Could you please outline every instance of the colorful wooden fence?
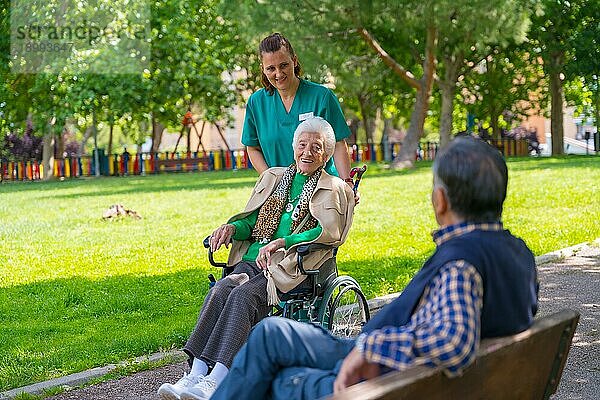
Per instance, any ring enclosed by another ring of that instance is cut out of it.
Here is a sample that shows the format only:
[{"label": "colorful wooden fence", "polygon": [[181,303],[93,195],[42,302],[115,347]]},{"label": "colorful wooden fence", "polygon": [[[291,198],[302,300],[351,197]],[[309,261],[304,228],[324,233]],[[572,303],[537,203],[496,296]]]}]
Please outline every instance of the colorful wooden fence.
[{"label": "colorful wooden fence", "polygon": [[[352,162],[373,161],[377,162],[390,161],[394,159],[400,151],[401,143],[392,143],[386,147],[380,144],[362,145],[364,144],[354,144],[349,146],[351,158]],[[517,140],[511,139],[504,138],[500,139],[491,139],[486,141],[498,149],[505,157],[518,156],[528,156],[528,144],[526,140],[522,139]],[[428,142],[419,144],[414,156],[416,160],[433,160],[438,150],[438,143]]]},{"label": "colorful wooden fence", "polygon": [[[245,169],[253,168],[245,150],[214,150],[189,153],[183,152],[116,154],[100,157],[100,173],[104,175],[117,176],[154,174],[168,172],[192,172]],[[41,161],[35,160],[14,161],[0,160],[0,180],[16,181],[39,180],[44,175]],[[375,144],[368,145],[356,144],[349,145],[351,159],[353,163],[390,161],[399,153],[401,146],[400,142],[387,145]],[[53,175],[58,178],[72,178],[86,176],[92,176],[96,174],[92,155],[54,160]],[[528,156],[527,140],[517,140],[502,138],[488,141],[506,156]],[[433,160],[438,150],[438,143],[420,143],[415,155],[415,160]]]},{"label": "colorful wooden fence", "polygon": [[18,180],[22,181],[33,180],[39,180],[43,175],[43,167],[40,161],[36,160],[28,160],[16,161],[0,160],[0,181],[5,180],[9,180],[13,181]]},{"label": "colorful wooden fence", "polygon": [[251,168],[251,164],[244,150],[235,150],[231,151],[223,150],[216,150],[214,151],[204,151],[189,153],[181,152],[175,153],[171,152],[159,153],[139,153],[130,155],[118,154],[109,155],[107,158],[107,174],[112,176],[135,175],[154,174],[164,172],[182,172],[205,171],[228,170],[244,169]]}]

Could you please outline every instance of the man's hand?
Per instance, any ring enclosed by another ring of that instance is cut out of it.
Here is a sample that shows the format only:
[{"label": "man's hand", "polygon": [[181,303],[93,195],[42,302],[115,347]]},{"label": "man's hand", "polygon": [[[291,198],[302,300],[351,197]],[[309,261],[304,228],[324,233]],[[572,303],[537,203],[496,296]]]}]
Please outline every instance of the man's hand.
[{"label": "man's hand", "polygon": [[236,230],[235,226],[231,224],[224,224],[215,230],[212,234],[210,238],[210,244],[211,252],[216,252],[224,243],[227,248],[228,247]]},{"label": "man's hand", "polygon": [[267,267],[270,263],[272,254],[279,249],[285,247],[285,239],[281,238],[272,241],[260,249],[256,261],[257,265],[262,269],[267,269]]},{"label": "man's hand", "polygon": [[340,371],[334,383],[334,395],[342,391],[348,387],[361,381],[373,378],[380,374],[380,369],[378,364],[368,362],[358,350],[354,348],[343,361]]}]

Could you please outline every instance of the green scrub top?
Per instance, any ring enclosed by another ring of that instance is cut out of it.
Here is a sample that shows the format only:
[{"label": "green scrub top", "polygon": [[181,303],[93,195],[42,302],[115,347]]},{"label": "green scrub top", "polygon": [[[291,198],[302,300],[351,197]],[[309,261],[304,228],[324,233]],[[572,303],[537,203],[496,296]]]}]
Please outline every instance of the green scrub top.
[{"label": "green scrub top", "polygon": [[[272,96],[263,88],[252,94],[247,102],[245,118],[241,141],[245,146],[260,147],[268,167],[287,167],[294,162],[292,143],[294,131],[302,121],[313,116],[320,116],[331,124],[335,133],[336,141],[340,141],[351,135],[338,100],[331,90],[321,85],[301,79],[290,112],[286,112],[280,96],[276,89]],[[331,175],[338,176],[332,157],[324,169]]]},{"label": "green scrub top", "polygon": [[[292,216],[292,211],[287,212],[284,208],[282,213],[278,227],[272,239],[284,238],[285,244],[285,249],[289,249],[290,247],[299,243],[314,241],[322,233],[322,228],[319,224],[314,228],[305,231],[301,233],[291,234]],[[233,239],[238,240],[251,240],[252,231],[258,218],[260,208],[243,218],[230,223],[236,227],[235,235],[233,235]],[[309,177],[296,173],[292,182],[289,198],[294,207],[298,204],[300,195],[304,184]],[[254,241],[249,247],[242,260],[251,261],[255,261],[258,255],[259,249],[265,245]]]}]

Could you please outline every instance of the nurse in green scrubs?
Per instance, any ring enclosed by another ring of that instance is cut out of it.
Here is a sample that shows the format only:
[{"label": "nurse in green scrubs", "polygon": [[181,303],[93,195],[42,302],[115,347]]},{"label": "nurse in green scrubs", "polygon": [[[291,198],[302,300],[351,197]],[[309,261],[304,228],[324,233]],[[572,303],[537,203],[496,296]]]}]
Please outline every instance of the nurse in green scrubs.
[{"label": "nurse in green scrubs", "polygon": [[332,125],[336,138],[336,143],[333,158],[326,166],[327,172],[349,181],[350,161],[346,140],[350,133],[338,100],[331,90],[325,87],[299,78],[301,67],[290,43],[282,34],[275,33],[262,40],[259,46],[259,52],[261,59],[262,81],[264,87],[251,95],[248,101],[241,141],[246,146],[246,150],[254,168],[260,173],[270,167],[287,167],[294,161],[292,149],[292,140],[295,129],[303,120],[315,116],[322,117]]}]

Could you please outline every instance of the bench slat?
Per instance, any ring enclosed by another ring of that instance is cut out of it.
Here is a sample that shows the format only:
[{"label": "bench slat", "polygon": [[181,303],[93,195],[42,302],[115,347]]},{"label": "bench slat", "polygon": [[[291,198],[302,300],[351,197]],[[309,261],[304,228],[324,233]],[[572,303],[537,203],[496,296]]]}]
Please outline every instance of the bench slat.
[{"label": "bench slat", "polygon": [[335,400],[352,399],[514,399],[546,399],[556,391],[567,357],[574,332],[579,319],[579,313],[571,310],[564,310],[552,315],[536,320],[530,329],[512,336],[483,340],[474,363],[466,369],[461,378],[447,378],[441,368],[415,367],[403,372],[393,372],[353,386],[342,393],[330,398]]}]

